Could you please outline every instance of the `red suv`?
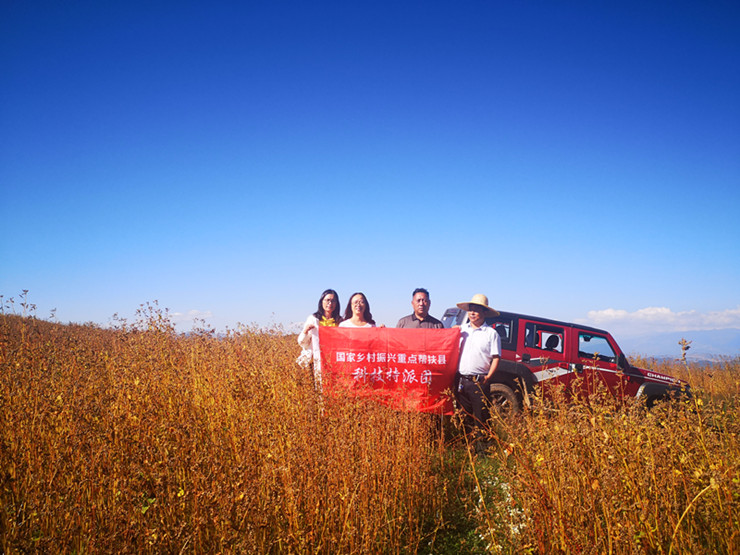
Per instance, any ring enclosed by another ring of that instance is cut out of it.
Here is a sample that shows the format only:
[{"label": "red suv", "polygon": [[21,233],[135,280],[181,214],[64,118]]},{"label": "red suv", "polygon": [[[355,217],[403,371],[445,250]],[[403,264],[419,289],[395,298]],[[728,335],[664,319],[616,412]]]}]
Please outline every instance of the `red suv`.
[{"label": "red suv", "polygon": [[[617,398],[632,397],[644,399],[649,407],[657,401],[677,394],[690,395],[688,383],[669,376],[630,365],[620,348],[609,332],[596,328],[509,312],[500,312],[499,316],[486,318],[486,323],[495,328],[501,339],[502,350],[501,359],[491,386],[492,402],[503,409],[520,410],[522,399],[522,386],[530,393],[537,384],[546,391],[550,385],[564,384],[567,391],[576,393],[575,389],[588,393],[602,383]],[[441,320],[447,328],[467,322],[467,313],[459,308],[449,308]]]}]

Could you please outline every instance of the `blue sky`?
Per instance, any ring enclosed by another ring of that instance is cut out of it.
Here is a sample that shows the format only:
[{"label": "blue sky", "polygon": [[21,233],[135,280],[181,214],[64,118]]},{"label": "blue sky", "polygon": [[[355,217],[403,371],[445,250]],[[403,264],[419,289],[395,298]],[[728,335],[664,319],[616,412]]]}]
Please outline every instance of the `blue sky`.
[{"label": "blue sky", "polygon": [[365,291],[377,320],[390,326],[410,311],[410,292],[419,285],[431,290],[433,315],[482,291],[501,309],[592,323],[620,333],[740,327],[740,6],[735,2],[129,2],[8,2],[0,10],[0,293],[7,299],[26,289],[41,318],[55,308],[58,321],[108,323],[114,313],[130,318],[141,303],[158,300],[186,330],[196,315],[218,329],[244,323],[293,325],[315,310],[322,289],[338,289],[343,306],[353,291]]}]

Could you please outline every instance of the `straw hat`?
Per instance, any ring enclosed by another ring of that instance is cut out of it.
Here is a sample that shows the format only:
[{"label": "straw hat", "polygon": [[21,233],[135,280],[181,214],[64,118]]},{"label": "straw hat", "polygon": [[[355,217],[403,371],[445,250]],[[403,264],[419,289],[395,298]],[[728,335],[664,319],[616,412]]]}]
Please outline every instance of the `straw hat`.
[{"label": "straw hat", "polygon": [[486,295],[480,294],[475,294],[469,302],[457,303],[457,307],[463,310],[468,311],[470,310],[470,305],[473,304],[483,306],[486,310],[486,315],[491,316],[498,316],[499,312],[492,308],[488,306],[488,299]]}]

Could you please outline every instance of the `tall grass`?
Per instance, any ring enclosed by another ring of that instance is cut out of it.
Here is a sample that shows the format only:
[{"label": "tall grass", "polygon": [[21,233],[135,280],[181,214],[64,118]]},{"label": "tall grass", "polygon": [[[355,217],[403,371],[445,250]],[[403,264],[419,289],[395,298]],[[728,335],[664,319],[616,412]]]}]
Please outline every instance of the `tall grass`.
[{"label": "tall grass", "polygon": [[221,337],[205,327],[186,335],[176,333],[167,315],[155,305],[143,305],[133,323],[116,319],[114,328],[46,322],[28,314],[0,314],[0,551],[4,553],[45,552],[410,553],[740,553],[740,457],[738,407],[740,359],[729,359],[708,369],[681,362],[636,361],[690,382],[696,396],[690,403],[667,403],[647,412],[638,402],[619,407],[603,391],[584,401],[531,399],[531,407],[521,416],[491,421],[489,456],[474,456],[457,430],[445,427],[446,444],[435,441],[428,416],[401,413],[350,398],[319,397],[308,373],[296,365],[297,344],[279,329],[238,328]]},{"label": "tall grass", "polygon": [[737,359],[706,371],[669,363],[660,370],[689,379],[696,395],[690,402],[666,402],[649,411],[636,401],[620,407],[607,395],[579,401],[561,398],[550,402],[534,397],[530,411],[518,418],[495,418],[491,437],[494,446],[488,466],[478,471],[485,486],[480,493],[489,500],[486,518],[478,520],[483,534],[487,535],[492,552],[577,553],[740,553],[740,448],[737,389],[740,378],[740,365]]},{"label": "tall grass", "polygon": [[430,518],[440,510],[439,481],[433,472],[435,451],[427,419],[348,399],[322,401],[312,386],[309,375],[295,365],[295,341],[276,330],[241,329],[221,338],[205,328],[187,336],[176,334],[165,313],[146,305],[133,325],[120,320],[114,330],[89,325],[62,325],[11,315],[0,316],[0,546],[2,552],[343,552],[416,552]]}]

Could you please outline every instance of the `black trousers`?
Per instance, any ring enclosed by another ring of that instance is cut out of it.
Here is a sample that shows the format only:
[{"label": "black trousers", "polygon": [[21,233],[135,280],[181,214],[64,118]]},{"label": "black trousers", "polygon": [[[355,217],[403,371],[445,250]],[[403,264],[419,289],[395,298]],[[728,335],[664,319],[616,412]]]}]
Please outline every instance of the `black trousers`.
[{"label": "black trousers", "polygon": [[466,415],[464,420],[466,432],[475,432],[477,436],[480,428],[486,425],[489,418],[490,394],[490,383],[483,384],[484,375],[475,380],[465,376],[458,376],[457,399],[460,406]]}]

